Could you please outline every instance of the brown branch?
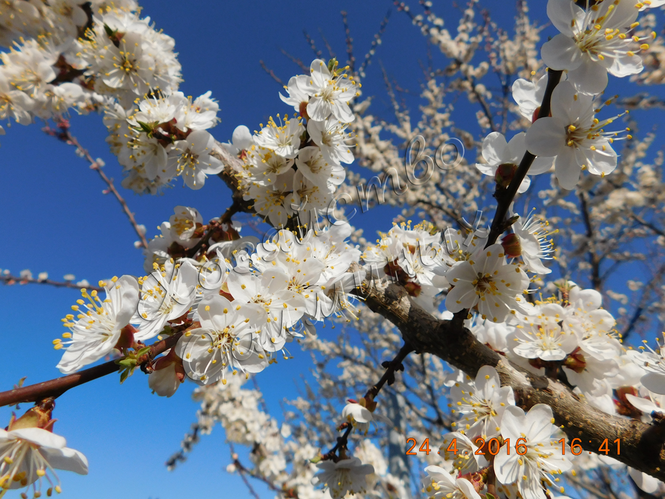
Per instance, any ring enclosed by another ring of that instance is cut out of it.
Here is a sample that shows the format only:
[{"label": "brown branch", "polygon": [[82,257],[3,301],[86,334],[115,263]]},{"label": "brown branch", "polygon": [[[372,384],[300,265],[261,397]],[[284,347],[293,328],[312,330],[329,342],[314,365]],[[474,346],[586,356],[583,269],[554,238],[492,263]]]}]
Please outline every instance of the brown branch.
[{"label": "brown branch", "polygon": [[591,268],[591,282],[594,289],[600,292],[602,288],[602,282],[600,276],[600,264],[601,258],[593,250],[594,232],[586,196],[584,193],[580,192],[579,195],[581,210],[586,231],[587,241],[585,245],[588,249],[587,251]]},{"label": "brown branch", "polygon": [[18,284],[22,285],[27,284],[35,284],[50,285],[56,287],[61,287],[75,289],[83,289],[94,290],[98,292],[103,291],[103,288],[87,285],[82,285],[67,281],[55,281],[47,279],[38,279],[14,276],[10,274],[0,274],[0,281],[7,285],[13,285]]},{"label": "brown branch", "polygon": [[230,451],[231,449],[233,463],[238,470],[241,477],[251,493],[256,497],[258,496],[247,479],[245,475],[249,476],[264,483],[268,488],[274,492],[281,493],[286,498],[299,499],[295,489],[277,487],[274,483],[265,477],[260,475],[244,466],[239,460],[238,456],[234,450],[233,444],[229,443]]},{"label": "brown branch", "polygon": [[651,223],[642,219],[640,216],[632,212],[629,216],[635,221],[639,224],[652,230],[656,234],[660,236],[665,236],[665,231]]},{"label": "brown branch", "polygon": [[346,11],[341,11],[341,14],[345,33],[346,49],[347,49],[348,65],[351,73],[355,73],[355,67],[356,59],[354,55],[353,46],[353,39],[351,36],[350,28],[348,22],[348,16]]},{"label": "brown branch", "polygon": [[263,60],[260,60],[259,62],[263,70],[272,78],[278,83],[282,86],[284,86],[284,82],[277,76],[276,75],[273,70],[269,69],[266,65]]},{"label": "brown branch", "polygon": [[396,357],[391,361],[385,361],[382,365],[386,370],[377,384],[371,387],[366,393],[365,398],[369,398],[374,399],[382,389],[386,382],[390,385],[394,384],[395,376],[395,372],[398,371],[405,369],[404,368],[402,363],[410,353],[414,351],[414,348],[406,341],[399,351]]},{"label": "brown branch", "polygon": [[[103,364],[83,370],[79,372],[40,383],[10,390],[0,393],[0,407],[25,402],[36,402],[48,397],[58,397],[70,389],[118,371],[121,367],[115,359]],[[183,332],[179,332],[152,345],[146,356],[145,362],[152,359],[157,355],[174,346]]]},{"label": "brown branch", "polygon": [[[536,157],[528,151],[526,151],[515,174],[508,187],[504,189],[496,191],[495,196],[498,202],[496,213],[491,226],[490,233],[486,247],[494,244],[498,238],[506,229],[506,216],[517,192],[528,171]],[[548,81],[544,97],[537,118],[546,117],[550,114],[551,98],[553,90],[559,82],[563,72],[559,71],[548,70]]]},{"label": "brown branch", "polygon": [[[502,386],[510,386],[514,391],[517,404],[525,410],[541,403],[549,405],[552,409],[555,421],[570,439],[579,438],[584,449],[596,453],[605,439],[609,442],[610,456],[627,465],[651,475],[661,480],[665,480],[665,424],[659,423],[648,424],[638,421],[609,415],[596,409],[584,402],[568,388],[557,381],[531,373],[511,363],[496,352],[481,343],[459,321],[437,319],[412,301],[405,289],[394,283],[364,281],[363,288],[355,291],[371,310],[380,314],[398,327],[404,340],[422,353],[429,353],[438,357],[475,378],[478,371],[484,365],[494,366],[499,374]],[[620,438],[620,454],[614,442]]]},{"label": "brown branch", "polygon": [[57,122],[58,131],[54,130],[47,126],[42,130],[46,133],[57,138],[66,143],[75,147],[78,153],[90,163],[90,168],[97,171],[101,178],[108,186],[107,192],[112,193],[120,204],[122,208],[139,238],[142,247],[147,249],[148,245],[143,229],[141,230],[126,202],[117,190],[113,184],[113,180],[108,178],[101,168],[102,167],[97,160],[93,159],[88,150],[84,149],[70,131],[69,124],[67,120],[61,120]]}]

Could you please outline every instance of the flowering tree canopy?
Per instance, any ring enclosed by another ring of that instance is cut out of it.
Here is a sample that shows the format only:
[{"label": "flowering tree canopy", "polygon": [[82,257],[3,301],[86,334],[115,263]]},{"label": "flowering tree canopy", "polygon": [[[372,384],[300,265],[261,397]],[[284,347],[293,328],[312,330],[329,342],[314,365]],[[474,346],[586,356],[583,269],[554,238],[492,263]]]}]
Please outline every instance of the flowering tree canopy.
[{"label": "flowering tree canopy", "polygon": [[[263,123],[238,123],[230,138],[215,133],[225,101],[208,91],[194,98],[179,90],[184,75],[171,37],[161,31],[134,0],[6,0],[0,7],[0,134],[11,141],[12,126],[46,122],[46,133],[70,145],[98,172],[122,207],[139,239],[144,273],[90,282],[51,281],[46,274],[0,272],[0,283],[38,283],[80,288],[81,298],[63,313],[64,334],[52,341],[62,377],[0,392],[0,406],[35,403],[0,432],[0,497],[16,488],[23,498],[63,491],[56,469],[87,474],[88,459],[54,432],[55,400],[67,391],[115,372],[121,381],[143,372],[152,393],[171,398],[185,381],[197,384],[193,397],[201,404],[193,429],[167,464],[172,470],[217,423],[223,425],[233,460],[226,471],[240,475],[255,498],[252,481],[261,482],[278,498],[367,498],[550,499],[557,497],[662,497],[665,493],[665,349],[658,334],[665,319],[665,229],[661,151],[652,152],[658,131],[643,130],[631,111],[657,112],[665,101],[647,93],[607,97],[606,90],[619,80],[623,91],[664,82],[665,47],[656,35],[662,21],[661,0],[548,0],[535,15],[519,0],[514,26],[500,26],[481,2],[471,0],[451,23],[428,2],[393,3],[442,59],[424,68],[418,111],[399,99],[404,77],[392,80],[384,67],[386,93],[395,115],[389,119],[374,113],[366,73],[388,24],[387,16],[361,64],[356,57],[345,14],[347,60],[317,50],[307,65],[291,55],[300,68],[282,82],[274,70],[265,69],[283,88],[274,92],[275,113]],[[138,223],[123,196],[127,190],[150,197],[176,185],[202,193],[223,182],[226,195],[217,198],[219,216],[206,220],[196,206],[174,206],[154,236]],[[312,358],[312,374],[281,415],[271,414],[257,385],[250,389],[247,380],[260,379],[279,361],[300,357]],[[117,189],[103,167],[74,137],[69,119],[73,112],[104,122],[108,145],[123,173],[122,189]],[[248,448],[246,460],[236,453],[234,445]],[[371,209],[380,216],[354,217]]]}]

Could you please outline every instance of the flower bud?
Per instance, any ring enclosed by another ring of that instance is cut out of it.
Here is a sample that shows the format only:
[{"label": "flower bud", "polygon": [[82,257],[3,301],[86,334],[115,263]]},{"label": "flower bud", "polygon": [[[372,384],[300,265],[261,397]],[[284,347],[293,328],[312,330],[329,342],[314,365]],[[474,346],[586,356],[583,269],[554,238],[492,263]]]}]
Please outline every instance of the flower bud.
[{"label": "flower bud", "polygon": [[578,346],[576,349],[567,356],[562,365],[574,371],[579,374],[583,372],[586,367],[586,360],[581,350]]},{"label": "flower bud", "polygon": [[514,176],[519,166],[511,163],[504,163],[499,165],[496,171],[495,176],[495,181],[497,185],[502,188],[507,188]]},{"label": "flower bud", "polygon": [[119,338],[114,348],[119,350],[124,351],[130,348],[134,345],[134,333],[138,332],[130,323],[121,329]]},{"label": "flower bud", "polygon": [[174,349],[171,349],[168,354],[158,359],[153,366],[154,371],[149,375],[148,380],[149,387],[158,395],[168,397],[172,396],[185,378],[185,372],[182,365],[182,361],[175,353]]},{"label": "flower bud", "polygon": [[503,249],[505,253],[508,258],[518,258],[521,254],[521,246],[520,239],[518,235],[514,233],[510,233],[502,238],[501,242]]}]

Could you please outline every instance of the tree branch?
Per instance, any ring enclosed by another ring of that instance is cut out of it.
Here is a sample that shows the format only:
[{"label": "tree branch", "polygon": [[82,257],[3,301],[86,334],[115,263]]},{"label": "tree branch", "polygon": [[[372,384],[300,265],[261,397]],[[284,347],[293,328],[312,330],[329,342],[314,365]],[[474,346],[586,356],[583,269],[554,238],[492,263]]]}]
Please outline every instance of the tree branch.
[{"label": "tree branch", "polygon": [[108,186],[108,192],[112,193],[120,204],[122,208],[139,238],[142,247],[147,248],[148,246],[144,231],[141,230],[126,202],[114,186],[112,180],[108,178],[101,168],[103,166],[91,156],[89,152],[81,146],[75,137],[71,135],[68,121],[64,120],[57,121],[58,132],[47,126],[42,130],[46,133],[57,138],[66,143],[75,147],[78,153],[90,163],[90,168],[97,171],[101,178]]},{"label": "tree branch", "polygon": [[89,285],[83,285],[68,281],[55,281],[47,279],[38,279],[16,276],[9,274],[0,274],[0,282],[1,282],[7,285],[13,285],[18,284],[22,285],[27,284],[35,284],[50,285],[56,287],[61,287],[75,289],[82,289],[95,290],[99,292],[103,292],[103,288]]},{"label": "tree branch", "polygon": [[[525,410],[541,403],[549,405],[553,411],[555,424],[559,425],[570,439],[579,438],[584,449],[596,453],[605,439],[609,442],[610,456],[627,465],[665,481],[665,424],[659,423],[647,424],[639,421],[608,415],[588,405],[561,383],[529,372],[511,363],[496,352],[479,342],[467,328],[453,320],[437,319],[412,301],[406,290],[397,284],[372,281],[371,286],[365,281],[362,288],[354,292],[363,298],[368,307],[392,322],[401,331],[404,341],[413,346],[419,352],[435,355],[475,378],[478,371],[484,365],[494,366],[499,374],[502,386],[510,386],[514,391],[517,404]],[[621,440],[619,452],[615,443],[617,439]]]},{"label": "tree branch", "polygon": [[[0,393],[0,407],[25,402],[36,402],[48,397],[58,397],[70,389],[118,371],[121,367],[115,359],[103,364],[83,370],[79,372],[40,383],[10,390]],[[152,359],[157,355],[174,346],[184,332],[179,332],[167,338],[156,343],[151,346],[144,362]]]},{"label": "tree branch", "polygon": [[[490,230],[490,234],[487,242],[487,246],[494,244],[498,238],[506,229],[506,224],[505,219],[516,194],[523,180],[526,176],[536,156],[527,151],[522,159],[515,175],[506,189],[497,190],[495,196],[498,202],[497,209]],[[548,81],[544,97],[537,118],[546,117],[550,114],[552,92],[561,79],[563,71],[555,71],[550,69],[548,72]]]}]

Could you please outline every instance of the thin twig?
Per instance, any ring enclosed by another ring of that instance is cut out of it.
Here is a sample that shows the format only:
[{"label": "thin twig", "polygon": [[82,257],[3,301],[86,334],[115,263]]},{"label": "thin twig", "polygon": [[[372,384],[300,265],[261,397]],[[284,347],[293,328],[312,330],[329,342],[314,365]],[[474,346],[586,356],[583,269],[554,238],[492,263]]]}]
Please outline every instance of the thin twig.
[{"label": "thin twig", "polygon": [[323,54],[322,51],[317,48],[315,43],[313,39],[311,37],[306,30],[303,30],[303,34],[310,47],[313,51],[315,55],[318,59],[322,58]]},{"label": "thin twig", "polygon": [[107,192],[112,193],[120,204],[122,208],[139,238],[140,246],[147,249],[148,245],[143,229],[141,230],[126,202],[117,190],[113,184],[113,180],[108,178],[102,169],[102,165],[90,155],[89,151],[83,148],[76,138],[71,135],[69,121],[60,119],[56,123],[58,131],[54,130],[48,126],[43,129],[44,132],[59,139],[64,142],[75,147],[78,153],[90,163],[90,168],[97,171],[101,178],[108,186]]},{"label": "thin twig", "polygon": [[[536,157],[528,151],[524,154],[516,173],[508,187],[504,190],[495,192],[498,203],[497,209],[491,226],[490,233],[486,246],[487,247],[495,243],[498,238],[505,230],[505,219],[510,207],[519,188],[528,171]],[[561,79],[562,71],[557,71],[549,70],[546,90],[538,116],[538,118],[549,116],[550,111],[552,92]]]},{"label": "thin twig", "polygon": [[355,69],[355,64],[356,60],[353,51],[353,40],[351,36],[350,28],[348,22],[347,11],[341,11],[341,14],[345,32],[345,38],[347,51],[348,61],[348,65],[351,73],[354,73]]},{"label": "thin twig", "polygon": [[590,216],[586,195],[581,191],[578,196],[580,200],[580,206],[586,231],[587,240],[586,244],[589,261],[591,268],[591,283],[594,289],[600,292],[602,288],[602,282],[600,276],[600,267],[601,259],[594,250],[592,242],[595,238],[593,227]]},{"label": "thin twig", "polygon": [[282,86],[284,86],[284,82],[277,76],[276,75],[273,70],[269,69],[266,65],[263,60],[260,60],[259,62],[264,71],[278,83]]},{"label": "thin twig", "polygon": [[367,67],[371,62],[372,58],[374,55],[378,46],[381,42],[381,39],[387,27],[390,17],[392,11],[388,10],[381,23],[380,27],[378,31],[374,36],[374,38],[367,53],[366,54],[364,59],[360,66],[358,72],[361,77],[364,76],[365,71]]},{"label": "thin twig", "polygon": [[[395,372],[404,369],[402,362],[409,354],[415,350],[411,345],[405,343],[400,350],[395,358],[391,361],[384,362],[383,366],[386,370],[378,382],[367,391],[364,397],[366,401],[371,403],[386,383],[392,385],[395,379]],[[345,429],[344,434],[337,438],[337,442],[333,448],[327,453],[322,456],[322,460],[337,460],[336,452],[341,449],[347,449],[348,439],[353,429],[353,425],[345,422],[338,429]]]},{"label": "thin twig", "polygon": [[284,55],[301,68],[301,70],[307,74],[309,74],[310,68],[305,65],[302,61],[291,54],[281,47],[280,50]]},{"label": "thin twig", "polygon": [[7,285],[13,285],[18,284],[22,285],[27,284],[35,284],[50,285],[56,287],[61,287],[75,289],[83,289],[94,290],[98,292],[104,291],[102,290],[104,289],[96,286],[84,285],[68,281],[55,281],[47,279],[38,279],[14,276],[10,274],[0,275],[0,281]]},{"label": "thin twig", "polygon": [[254,489],[249,481],[246,476],[249,472],[239,461],[238,456],[235,452],[233,444],[229,442],[229,446],[231,454],[231,458],[233,463],[237,469],[244,483],[248,489],[250,494],[256,499],[260,499],[260,497]]}]

